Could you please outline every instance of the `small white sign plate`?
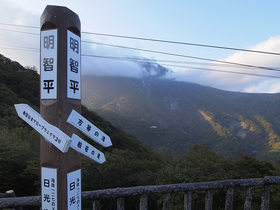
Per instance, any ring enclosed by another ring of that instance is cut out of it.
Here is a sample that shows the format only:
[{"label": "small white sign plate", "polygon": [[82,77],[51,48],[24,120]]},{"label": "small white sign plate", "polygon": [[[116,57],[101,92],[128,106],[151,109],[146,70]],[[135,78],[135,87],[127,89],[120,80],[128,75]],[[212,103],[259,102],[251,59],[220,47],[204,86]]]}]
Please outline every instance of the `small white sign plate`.
[{"label": "small white sign plate", "polygon": [[68,98],[77,99],[81,99],[81,63],[80,54],[81,50],[80,46],[80,37],[76,35],[70,31],[67,31],[67,96]]},{"label": "small white sign plate", "polygon": [[43,119],[40,114],[30,107],[29,105],[25,104],[14,104],[15,108],[19,117],[21,118],[38,132],[48,141],[58,148],[58,149],[64,153],[68,151],[69,148],[71,143],[71,139],[64,133],[60,130]]},{"label": "small white sign plate", "polygon": [[40,50],[41,54],[40,59],[40,64],[41,92],[41,99],[56,99],[57,97],[57,29],[52,30],[42,31],[41,32],[41,46]]},{"label": "small white sign plate", "polygon": [[67,174],[67,188],[68,192],[67,194],[68,202],[67,200],[68,206],[68,210],[81,210],[81,169],[80,169],[73,172]]},{"label": "small white sign plate", "polygon": [[41,192],[42,198],[42,209],[47,210],[57,210],[57,169],[52,168],[48,168],[42,167],[41,170],[41,186],[42,194]]},{"label": "small white sign plate", "polygon": [[105,147],[108,147],[112,145],[112,143],[110,137],[100,130],[90,122],[73,109],[67,120],[68,124],[69,123],[80,130],[86,135],[90,138],[92,139],[99,144]]},{"label": "small white sign plate", "polygon": [[98,163],[102,164],[103,163],[106,161],[105,156],[103,153],[88,143],[75,134],[72,135],[72,139],[71,148],[72,148],[78,152],[79,152],[97,162]]}]

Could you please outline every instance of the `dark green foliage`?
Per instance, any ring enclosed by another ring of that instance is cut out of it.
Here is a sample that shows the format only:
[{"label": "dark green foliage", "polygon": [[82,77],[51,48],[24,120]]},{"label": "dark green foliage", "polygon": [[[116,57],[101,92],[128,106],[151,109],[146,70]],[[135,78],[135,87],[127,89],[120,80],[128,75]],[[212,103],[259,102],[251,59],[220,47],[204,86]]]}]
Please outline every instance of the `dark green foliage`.
[{"label": "dark green foliage", "polygon": [[4,192],[8,190],[12,189],[16,192],[18,196],[29,195],[35,195],[39,193],[40,186],[39,151],[39,135],[35,131],[31,131],[24,127],[20,127],[12,129],[1,128],[0,131],[0,181],[0,192]]},{"label": "dark green foliage", "polygon": [[39,102],[39,93],[38,89],[39,85],[39,79],[38,74],[34,71],[26,69],[16,62],[12,61],[4,56],[0,55],[0,184],[0,192],[4,192],[13,188],[18,196],[37,194],[40,192],[40,179],[39,156],[39,135],[23,122],[17,115],[14,106],[17,103],[24,103],[33,104],[38,106]]},{"label": "dark green foliage", "polygon": [[229,178],[232,174],[234,170],[234,164],[230,161],[222,157],[217,155],[213,152],[208,150],[208,147],[204,145],[193,145],[190,149],[187,155],[175,154],[172,157],[172,162],[164,167],[162,175],[162,180],[166,183],[188,183],[204,181],[208,181],[221,180]]},{"label": "dark green foliage", "polygon": [[235,178],[250,178],[254,177],[255,178],[263,178],[264,173],[267,176],[272,176],[276,175],[275,172],[275,165],[274,167],[271,163],[264,161],[260,161],[250,156],[246,155],[245,156],[235,159],[235,170],[238,171],[238,176]]},{"label": "dark green foliage", "polygon": [[[162,168],[160,180],[165,184],[178,183],[182,183],[203,182],[233,179],[262,178],[266,176],[280,176],[279,168],[269,162],[257,160],[256,158],[246,155],[241,155],[237,158],[233,159],[227,159],[217,155],[211,151],[204,145],[193,145],[186,155],[176,154],[172,156],[170,162]],[[213,209],[224,209],[226,190],[214,190],[214,205]],[[245,195],[245,188],[240,189],[236,188],[234,196],[234,203],[235,209],[242,209],[243,207]],[[193,209],[204,209],[204,204],[205,192],[197,192],[192,195],[192,201]],[[262,187],[255,187],[253,192],[254,199],[253,206],[260,207],[260,203],[262,192]],[[173,202],[174,209],[183,209],[183,202],[179,203],[175,201],[182,201],[184,195],[176,194],[173,197]],[[274,194],[273,199],[274,205],[279,205],[280,201],[277,198],[278,191],[274,190]]]}]

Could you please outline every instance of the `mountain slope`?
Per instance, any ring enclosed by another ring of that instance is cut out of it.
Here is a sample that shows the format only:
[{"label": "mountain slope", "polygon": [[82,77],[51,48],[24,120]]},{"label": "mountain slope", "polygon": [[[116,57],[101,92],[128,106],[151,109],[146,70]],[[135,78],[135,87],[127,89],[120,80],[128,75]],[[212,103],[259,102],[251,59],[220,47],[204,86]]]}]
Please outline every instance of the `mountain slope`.
[{"label": "mountain slope", "polygon": [[256,94],[240,93],[224,91],[191,83],[180,82],[154,77],[145,76],[141,78],[109,77],[93,77],[87,76],[83,78],[84,85],[83,104],[101,115],[114,124],[130,134],[135,136],[146,144],[160,151],[170,153],[177,151],[178,152],[186,153],[190,145],[197,143],[202,143],[207,145],[217,153],[226,156],[232,156],[240,152],[245,152],[252,155],[257,155],[264,158],[268,156],[272,157],[278,155],[280,143],[279,137],[280,131],[279,127],[280,123],[279,114],[280,98],[280,94]]},{"label": "mountain slope", "polygon": [[[82,107],[82,115],[111,137],[114,146],[107,148],[98,148],[105,153],[106,162],[100,165],[87,158],[82,157],[82,190],[91,190],[142,185],[150,185],[208,181],[243,178],[259,178],[267,176],[276,176],[280,174],[276,166],[265,161],[260,161],[255,158],[244,155],[234,159],[227,159],[217,155],[204,145],[195,145],[191,147],[187,155],[176,154],[172,156],[160,155],[137,140],[133,137],[126,134],[83,106]],[[13,106],[16,103],[27,103],[38,111],[39,97],[39,75],[33,70],[24,68],[17,63],[0,55],[0,75],[4,75],[5,79],[0,78],[0,183],[0,193],[10,189],[15,190],[17,196],[34,195],[40,194],[40,164],[39,155],[40,151],[39,134],[18,117]],[[153,107],[153,112],[158,109],[148,97],[146,99],[139,97],[147,94],[147,90],[140,90],[142,86],[135,81],[129,80],[124,90],[143,104],[150,103],[142,110],[142,114],[146,114],[140,124],[145,126],[151,113],[149,105]],[[136,111],[143,108],[132,101],[126,110],[127,99],[130,97],[125,96],[118,100],[117,89],[112,89],[106,93],[111,96],[104,94],[99,96],[104,100],[110,109],[115,108],[115,102],[119,104],[118,109],[128,111],[133,107]],[[167,135],[177,139],[182,136],[176,130],[172,132],[167,127],[172,123],[165,122],[167,128],[151,127],[146,130],[156,132],[158,138],[163,138]],[[156,196],[149,200],[149,207],[156,209],[162,208],[164,201]],[[116,199],[109,199],[102,202],[102,208],[107,209],[117,208]],[[138,204],[139,198],[130,198],[125,206],[129,209],[134,209]],[[270,123],[260,117],[261,122],[269,132],[274,131]],[[137,87],[141,94],[132,95],[130,83]],[[171,206],[172,209],[183,208],[183,203],[176,202],[175,206]],[[83,209],[92,208],[92,203],[83,202]],[[169,139],[165,138],[166,142],[162,144],[155,142],[159,146],[171,145]],[[215,203],[215,209],[223,209],[224,203]],[[158,97],[159,103],[162,96],[155,96],[153,91],[149,91],[149,97]],[[272,197],[271,206],[279,206],[278,202]],[[172,102],[171,109],[175,111],[179,104]],[[201,197],[195,197],[193,203],[201,203]],[[211,117],[207,112],[205,118],[211,121]],[[236,198],[237,202],[242,204],[242,198]],[[127,120],[125,113],[122,113],[123,120]],[[105,84],[107,79],[97,81]],[[103,90],[94,89],[101,94]],[[133,119],[125,125],[134,123]],[[125,79],[118,85],[125,84]],[[151,117],[161,114],[160,111]],[[108,83],[111,87],[115,87],[112,83]],[[255,200],[262,200],[259,196]],[[117,98],[114,102],[111,98]],[[111,112],[114,114],[120,116],[115,112]],[[92,90],[85,90],[91,92]]]},{"label": "mountain slope", "polygon": [[[39,76],[37,72],[30,69],[26,69],[19,64],[5,57],[0,54],[0,183],[0,192],[4,192],[11,189],[15,190],[17,196],[30,195],[35,195],[40,193],[40,141],[39,134],[17,116],[14,105],[18,103],[25,103],[30,105],[39,112]],[[103,188],[124,187],[138,185],[156,184],[156,174],[164,162],[160,155],[137,140],[133,137],[126,134],[119,129],[114,127],[107,121],[82,106],[82,115],[111,137],[113,146],[108,148],[104,148],[94,145],[104,153],[107,161],[101,165],[99,165],[90,159],[83,157],[82,162],[82,166],[83,190],[91,190]],[[90,139],[90,144],[94,144]],[[88,138],[83,137],[86,141]]]}]

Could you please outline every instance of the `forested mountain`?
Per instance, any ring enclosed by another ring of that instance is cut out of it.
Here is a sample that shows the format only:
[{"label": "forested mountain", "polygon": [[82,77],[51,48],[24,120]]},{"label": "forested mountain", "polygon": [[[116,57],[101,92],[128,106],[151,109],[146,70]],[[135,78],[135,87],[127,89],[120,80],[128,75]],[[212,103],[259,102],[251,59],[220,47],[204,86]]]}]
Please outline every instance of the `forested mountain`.
[{"label": "forested mountain", "polygon": [[157,75],[149,75],[148,69],[146,75],[140,78],[116,77],[108,77],[85,76],[83,79],[84,88],[83,95],[83,104],[89,109],[94,111],[117,126],[158,151],[169,153],[177,152],[186,153],[191,145],[196,144],[206,144],[210,149],[223,156],[234,156],[238,153],[242,152],[264,158],[280,158],[280,144],[280,94],[253,94],[224,91],[195,84],[164,79],[161,74]]},{"label": "forested mountain", "polygon": [[[246,178],[255,178],[267,176],[279,176],[279,162],[271,163],[257,159],[244,153],[232,159],[222,157],[209,150],[207,146],[198,144],[191,146],[186,154],[163,155],[156,152],[133,137],[125,133],[86,108],[82,106],[82,115],[111,137],[113,146],[108,148],[99,148],[106,155],[106,162],[100,165],[85,157],[82,158],[82,190],[90,190],[143,185],[151,185],[207,181]],[[23,67],[18,63],[0,55],[0,178],[0,193],[11,189],[15,190],[17,196],[34,195],[40,195],[40,162],[39,158],[40,148],[39,134],[18,117],[14,108],[15,103],[26,103],[32,106],[35,110],[39,111],[39,76],[36,71]],[[200,193],[193,193],[193,209],[201,209],[204,205],[204,195]],[[162,199],[156,195],[150,195],[149,204],[151,209],[162,209]],[[278,209],[280,205],[279,192],[272,191],[270,207]],[[219,198],[214,204],[214,209],[221,209],[224,205],[224,199],[220,198],[220,193],[218,192],[213,195]],[[139,201],[132,198],[126,203],[127,209],[136,209]],[[104,209],[113,209],[116,205],[116,200],[108,200],[103,205]],[[260,206],[261,194],[257,192],[254,196],[253,207]],[[176,197],[171,209],[182,209],[182,204],[175,200],[184,200],[180,197]],[[235,196],[236,208],[243,203],[242,193]],[[90,209],[92,204],[88,203]],[[171,134],[166,131],[166,135]],[[84,208],[87,203],[83,203]]]},{"label": "forested mountain", "polygon": [[[11,189],[15,190],[18,195],[28,194],[30,195],[38,193],[40,189],[40,169],[39,154],[40,146],[39,134],[17,116],[14,105],[18,103],[27,103],[39,112],[39,76],[37,72],[31,69],[26,69],[18,63],[0,55],[0,155],[0,192]],[[88,119],[112,138],[113,147],[107,148],[100,148],[105,154],[107,160],[101,167],[96,163],[86,158],[83,159],[83,167],[86,168],[83,172],[85,179],[84,189],[92,190],[101,188],[125,186],[140,185],[150,183],[154,183],[155,179],[154,173],[158,170],[162,163],[161,156],[131,136],[127,135],[119,129],[115,128],[108,122],[82,107],[82,113],[84,117]],[[90,178],[94,175],[94,179]]]}]

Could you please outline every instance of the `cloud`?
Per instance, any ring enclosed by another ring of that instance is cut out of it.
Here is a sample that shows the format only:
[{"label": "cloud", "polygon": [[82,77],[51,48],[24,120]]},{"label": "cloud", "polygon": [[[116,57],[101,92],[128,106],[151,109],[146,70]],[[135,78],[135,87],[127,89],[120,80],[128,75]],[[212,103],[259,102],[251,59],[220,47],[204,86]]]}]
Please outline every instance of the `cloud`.
[{"label": "cloud", "polygon": [[[204,85],[226,90],[235,91],[246,92],[269,93],[274,93],[279,92],[280,86],[279,79],[260,76],[245,75],[250,74],[266,75],[274,77],[276,76],[279,77],[279,72],[256,68],[254,68],[224,64],[212,63],[212,66],[202,68],[208,68],[208,70],[186,69],[182,68],[181,70],[176,72],[173,76],[176,80],[187,81],[197,83]],[[227,62],[238,63],[249,65],[258,66],[278,68],[280,67],[280,62],[279,55],[272,55],[259,53],[255,53],[240,51],[233,54],[227,58],[223,60]],[[280,36],[275,36],[250,48],[250,50],[270,52],[280,53]]]},{"label": "cloud", "polygon": [[[34,35],[16,32],[14,31],[24,31],[30,33],[35,33],[39,34],[39,29],[34,29],[8,26],[0,25],[0,53],[7,57],[17,61],[24,66],[34,66],[39,67],[39,52],[27,48],[39,49],[39,44],[40,42],[39,35]],[[39,26],[40,16],[29,11],[21,9],[16,7],[16,2],[3,0],[1,3],[0,12],[1,14],[0,23],[17,24],[36,26]]]},{"label": "cloud", "polygon": [[[40,38],[39,34],[40,32],[39,28],[36,29],[4,25],[0,25],[0,53],[9,58],[18,62],[24,66],[31,66],[35,65],[39,70],[40,54],[39,50],[40,44]],[[142,69],[139,65],[133,62],[113,59],[108,59],[86,56],[82,56],[82,74],[88,75],[90,74],[100,76],[117,76],[140,77]],[[40,22],[40,11],[37,13],[33,13],[25,9],[17,7],[15,1],[7,0],[2,0],[0,10],[1,15],[0,19],[0,23],[5,23],[9,24],[22,25],[39,26]],[[86,55],[90,55],[118,57],[123,57],[128,55],[133,56],[138,56],[136,52],[131,52],[125,49],[108,47],[100,45],[82,42],[82,54]],[[96,38],[93,40],[85,36],[86,40],[106,42],[106,38]],[[22,31],[28,33],[20,33],[14,31]],[[28,34],[33,33],[39,35]]]},{"label": "cloud", "polygon": [[[231,72],[276,76],[280,76],[278,71],[271,71],[252,68],[236,67],[216,63],[212,62],[211,65],[205,66],[181,67],[167,67],[174,72],[165,77],[183,81],[191,82],[226,90],[245,92],[254,92],[275,93],[280,91],[280,84],[278,79],[240,74],[235,74]],[[39,68],[39,52],[30,51],[26,48],[32,48],[39,49],[40,43],[40,39],[39,35],[35,35],[13,32],[4,29],[25,31],[39,34],[39,29],[34,29],[6,26],[0,25],[0,53],[7,57],[17,61],[23,65],[35,66]],[[143,76],[143,67],[136,62],[112,59],[108,59],[86,56],[82,56],[82,75],[115,76],[138,77]],[[43,10],[36,13],[17,7],[16,0],[2,0],[0,10],[1,15],[0,22],[4,23],[19,24],[35,26],[39,26],[40,15]],[[234,53],[230,56],[224,59],[224,61],[254,65],[255,66],[264,66],[278,68],[280,67],[280,61],[279,56],[240,51]],[[82,54],[89,55],[119,57],[140,57],[140,53],[135,51],[131,51],[127,49],[117,48],[82,42]],[[253,50],[273,52],[280,53],[280,36],[276,36],[249,48]],[[107,42],[106,38],[95,38],[91,41]],[[9,48],[17,48],[22,46],[26,51],[6,49]],[[227,73],[217,71],[227,71]]]},{"label": "cloud", "polygon": [[82,43],[82,74],[85,75],[108,76],[113,76],[136,77],[140,77],[141,75],[142,69],[137,63],[129,61],[125,61],[124,59],[117,59],[120,58],[124,58],[128,55],[132,56],[131,52],[127,52],[126,50],[122,49],[117,49],[100,45],[95,45],[86,43]]},{"label": "cloud", "polygon": [[[220,89],[232,91],[255,93],[275,93],[280,91],[280,86],[279,79],[260,76],[246,75],[247,74],[251,74],[275,76],[280,76],[279,72],[266,70],[257,68],[253,68],[212,62],[207,66],[182,67],[166,75],[166,78],[195,83]],[[143,73],[143,67],[135,62],[97,58],[83,57],[82,60],[84,74],[91,74],[99,76],[115,76],[140,77]],[[280,67],[280,61],[279,56],[266,54],[238,51],[222,61],[257,66],[271,67],[276,68]],[[124,49],[118,49],[96,45],[90,45],[84,44],[83,49],[90,54],[101,56],[124,57],[132,53]],[[272,52],[280,53],[280,38],[278,35],[277,37],[273,37],[250,48],[250,50]],[[129,57],[139,57],[132,55]]]}]

